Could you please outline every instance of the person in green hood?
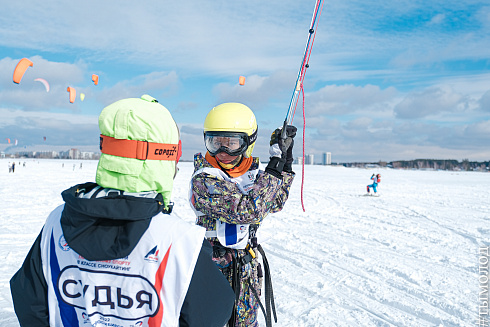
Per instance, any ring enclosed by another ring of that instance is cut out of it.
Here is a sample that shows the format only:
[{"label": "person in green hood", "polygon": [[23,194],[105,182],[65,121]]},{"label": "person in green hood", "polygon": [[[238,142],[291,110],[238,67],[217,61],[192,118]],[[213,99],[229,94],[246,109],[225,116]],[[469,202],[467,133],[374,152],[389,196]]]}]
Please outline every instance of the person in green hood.
[{"label": "person in green hood", "polygon": [[181,149],[179,130],[169,111],[150,96],[146,95],[141,98],[122,99],[104,108],[99,117],[101,157],[96,172],[96,183],[91,182],[76,185],[62,192],[63,203],[50,214],[20,269],[10,280],[10,284],[15,312],[21,326],[120,326],[224,326],[231,315],[234,303],[234,292],[212,260],[212,247],[205,237],[205,229],[185,222],[172,214],[171,193]]}]

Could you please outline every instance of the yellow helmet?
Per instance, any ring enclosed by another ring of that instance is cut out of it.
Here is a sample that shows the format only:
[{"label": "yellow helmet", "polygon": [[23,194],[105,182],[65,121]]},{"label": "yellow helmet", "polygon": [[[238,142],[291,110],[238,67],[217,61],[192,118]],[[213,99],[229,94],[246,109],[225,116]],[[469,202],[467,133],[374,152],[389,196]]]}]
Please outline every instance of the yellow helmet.
[{"label": "yellow helmet", "polygon": [[240,103],[223,103],[213,108],[206,117],[204,124],[204,136],[206,141],[206,133],[214,135],[223,133],[223,135],[230,136],[233,134],[242,135],[245,139],[247,145],[240,154],[244,154],[247,158],[251,156],[257,136],[257,132],[258,128],[255,116],[251,109],[245,105]]}]

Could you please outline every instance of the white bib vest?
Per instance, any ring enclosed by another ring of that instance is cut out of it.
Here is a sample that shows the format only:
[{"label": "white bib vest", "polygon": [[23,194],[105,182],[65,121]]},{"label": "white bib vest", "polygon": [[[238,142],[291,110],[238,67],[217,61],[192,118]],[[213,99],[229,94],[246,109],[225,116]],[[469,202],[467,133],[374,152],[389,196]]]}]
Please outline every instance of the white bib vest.
[{"label": "white bib vest", "polygon": [[[215,231],[206,231],[206,237],[217,237],[220,242],[223,246],[235,249],[245,249],[248,242],[249,232],[249,225],[247,224],[240,225],[236,224],[230,224],[217,220],[216,222]],[[193,177],[201,173],[206,173],[223,179],[229,182],[235,183],[243,194],[247,194],[252,189],[257,175],[263,168],[261,164],[259,164],[259,168],[248,171],[244,174],[238,177],[230,177],[220,169],[208,167],[202,168],[195,172],[192,177]],[[189,194],[189,200],[192,208],[198,217],[206,214],[195,209],[192,203],[192,186],[191,184]],[[211,194],[212,194],[212,190],[208,190]]]},{"label": "white bib vest", "polygon": [[64,205],[55,209],[48,218],[42,232],[41,249],[44,276],[48,285],[48,295],[50,326],[80,327],[103,327],[178,326],[180,313],[201,247],[205,232],[202,227],[191,225],[174,216],[160,213],[153,217],[149,227],[129,256],[113,260],[101,261],[88,261],[71,249],[64,239],[60,221],[61,215]]}]

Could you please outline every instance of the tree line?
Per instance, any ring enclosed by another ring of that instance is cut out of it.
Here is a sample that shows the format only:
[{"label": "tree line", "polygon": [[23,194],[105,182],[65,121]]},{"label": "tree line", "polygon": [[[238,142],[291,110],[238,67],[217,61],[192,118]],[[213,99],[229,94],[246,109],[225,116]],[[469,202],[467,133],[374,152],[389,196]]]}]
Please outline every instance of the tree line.
[{"label": "tree line", "polygon": [[465,159],[461,161],[450,159],[446,160],[442,159],[415,159],[413,160],[401,160],[389,162],[380,161],[378,162],[348,163],[342,164],[347,167],[360,167],[373,166],[386,167],[398,169],[423,169],[446,170],[478,171],[490,171],[490,161],[478,162]]}]

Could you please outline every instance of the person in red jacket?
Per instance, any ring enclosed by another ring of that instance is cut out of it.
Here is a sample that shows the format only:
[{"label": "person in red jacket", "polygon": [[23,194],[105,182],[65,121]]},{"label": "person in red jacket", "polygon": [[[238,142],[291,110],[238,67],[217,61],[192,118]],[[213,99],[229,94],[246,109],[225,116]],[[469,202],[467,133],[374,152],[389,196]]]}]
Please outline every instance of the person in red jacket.
[{"label": "person in red jacket", "polygon": [[101,156],[97,167],[96,182],[78,184],[62,192],[64,203],[51,213],[20,269],[10,280],[10,284],[15,312],[22,327],[119,326],[123,327],[140,326],[205,326],[223,327],[230,318],[234,305],[235,295],[228,282],[213,262],[211,245],[205,238],[205,229],[185,222],[172,214],[171,192],[181,151],[178,127],[167,109],[148,95],[139,99],[123,99],[103,108],[99,118]]},{"label": "person in red jacket", "polygon": [[367,188],[367,193],[370,194],[370,188],[372,188],[375,195],[376,193],[377,195],[377,188],[378,182],[379,184],[381,180],[380,179],[381,175],[379,174],[374,174],[371,176],[372,184],[368,185]]}]

